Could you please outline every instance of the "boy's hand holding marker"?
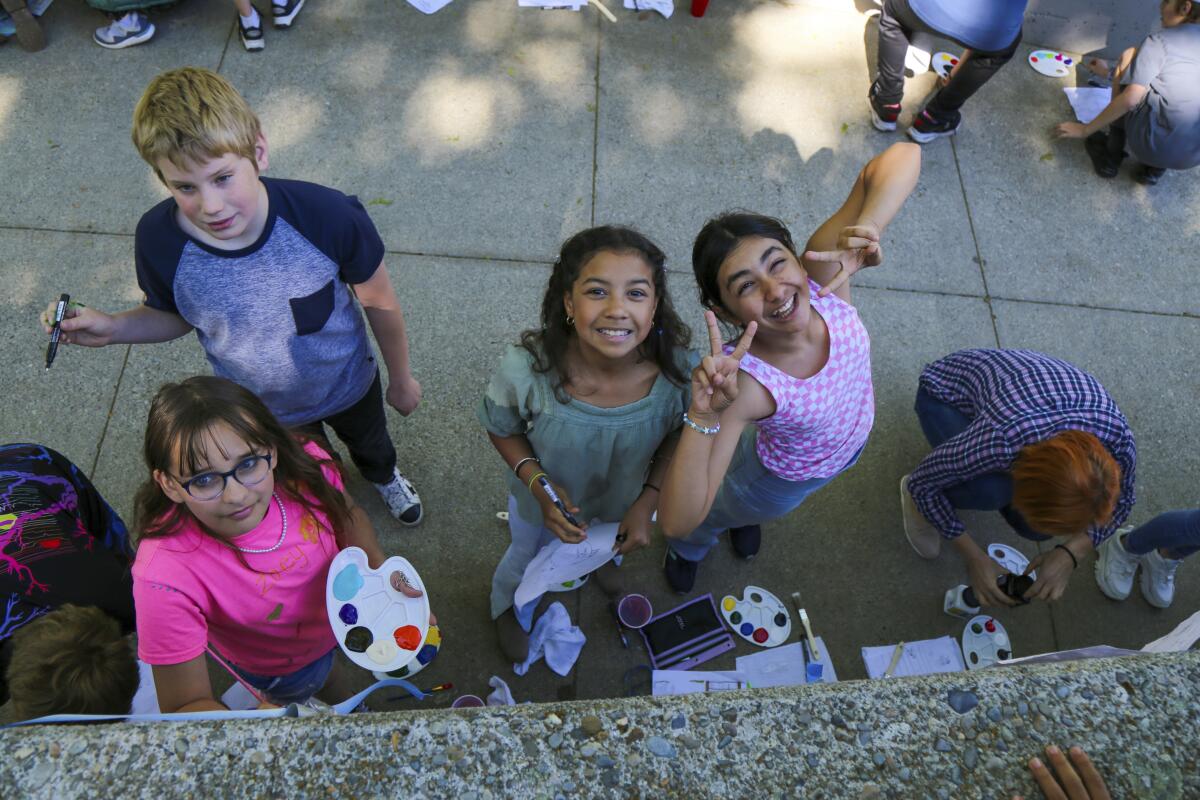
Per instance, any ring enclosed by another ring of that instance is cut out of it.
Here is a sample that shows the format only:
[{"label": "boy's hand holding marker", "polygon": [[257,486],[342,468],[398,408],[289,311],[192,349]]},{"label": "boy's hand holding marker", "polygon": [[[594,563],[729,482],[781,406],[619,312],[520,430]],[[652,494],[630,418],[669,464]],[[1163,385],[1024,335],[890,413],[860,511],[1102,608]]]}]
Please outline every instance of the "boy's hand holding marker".
[{"label": "boy's hand holding marker", "polygon": [[880,244],[880,230],[876,224],[868,220],[860,224],[843,228],[838,237],[836,250],[826,251],[807,251],[803,253],[803,260],[814,262],[832,262],[840,264],[840,271],[818,293],[818,297],[826,297],[848,281],[853,274],[865,267],[879,266],[884,260]]},{"label": "boy's hand holding marker", "polygon": [[[82,303],[71,302],[67,308],[60,325],[60,343],[97,347],[104,346],[111,343],[116,327],[115,321],[112,316],[98,310],[85,307]],[[57,301],[49,304],[40,319],[44,332],[48,335],[52,335]]]},{"label": "boy's hand holding marker", "polygon": [[723,344],[715,313],[709,309],[704,313],[710,337],[711,355],[704,357],[692,375],[692,394],[691,409],[688,415],[697,424],[710,426],[717,423],[715,417],[732,405],[738,396],[737,373],[741,359],[747,353],[757,329],[757,322],[751,321],[731,354],[727,355],[723,352]]}]

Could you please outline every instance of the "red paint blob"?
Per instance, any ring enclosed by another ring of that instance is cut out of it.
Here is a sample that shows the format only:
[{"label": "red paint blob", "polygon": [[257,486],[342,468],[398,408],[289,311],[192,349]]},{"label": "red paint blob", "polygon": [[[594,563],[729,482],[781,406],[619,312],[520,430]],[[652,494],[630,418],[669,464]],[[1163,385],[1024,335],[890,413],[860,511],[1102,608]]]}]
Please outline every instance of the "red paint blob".
[{"label": "red paint blob", "polygon": [[760,627],[753,632],[752,637],[756,643],[763,643],[769,638],[769,634],[765,629]]},{"label": "red paint blob", "polygon": [[415,650],[420,646],[422,637],[418,628],[411,625],[406,625],[395,630],[393,635],[396,643],[402,649],[411,651]]},{"label": "red paint blob", "polygon": [[62,539],[58,538],[54,538],[41,541],[39,546],[43,549],[53,550],[61,547],[63,543]]},{"label": "red paint blob", "polygon": [[1039,59],[1035,56],[1031,56],[1031,61],[1033,62],[1037,62],[1038,60]]},{"label": "red paint blob", "polygon": [[952,58],[950,62],[952,66],[956,66],[959,62],[958,63],[958,59],[954,59]]},{"label": "red paint blob", "polygon": [[994,621],[989,620],[985,622],[985,628],[987,632],[992,633],[996,632],[996,627]]}]

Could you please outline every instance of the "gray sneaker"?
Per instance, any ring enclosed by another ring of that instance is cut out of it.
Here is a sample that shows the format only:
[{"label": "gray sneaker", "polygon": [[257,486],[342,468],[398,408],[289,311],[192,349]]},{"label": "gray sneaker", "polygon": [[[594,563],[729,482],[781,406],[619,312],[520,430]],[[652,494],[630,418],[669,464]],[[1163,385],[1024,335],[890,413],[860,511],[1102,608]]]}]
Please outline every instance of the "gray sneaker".
[{"label": "gray sneaker", "polygon": [[1097,585],[1105,595],[1114,600],[1124,600],[1130,595],[1136,570],[1143,557],[1128,553],[1123,546],[1122,538],[1134,529],[1131,525],[1119,529],[1100,545],[1099,552],[1094,567]]},{"label": "gray sneaker", "polygon": [[904,475],[900,483],[900,496],[902,512],[902,522],[906,538],[917,554],[926,559],[934,559],[939,555],[942,541],[942,536],[933,525],[927,521],[917,508],[908,489],[909,475]]},{"label": "gray sneaker", "polygon": [[1140,583],[1143,595],[1148,603],[1158,608],[1168,608],[1172,603],[1175,591],[1174,578],[1181,561],[1163,557],[1157,550],[1154,550],[1142,557],[1142,573]]},{"label": "gray sneaker", "polygon": [[420,523],[423,517],[423,511],[420,498],[412,484],[399,472],[398,468],[394,468],[392,480],[387,483],[373,484],[388,507],[391,514],[402,524],[408,526],[414,526]]}]

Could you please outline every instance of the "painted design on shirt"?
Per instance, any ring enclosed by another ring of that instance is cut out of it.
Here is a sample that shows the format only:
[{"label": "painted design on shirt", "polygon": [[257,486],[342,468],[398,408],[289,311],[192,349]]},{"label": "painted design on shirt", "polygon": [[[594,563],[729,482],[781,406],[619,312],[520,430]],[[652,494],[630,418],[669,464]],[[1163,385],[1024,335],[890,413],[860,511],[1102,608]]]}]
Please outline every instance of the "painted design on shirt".
[{"label": "painted design on shirt", "polygon": [[260,595],[265,597],[284,574],[298,568],[306,568],[309,563],[308,555],[300,545],[296,545],[281,553],[278,567],[271,570],[260,572],[256,577]]},{"label": "painted design on shirt", "polygon": [[10,595],[7,600],[4,617],[0,624],[0,641],[9,637],[12,633],[32,620],[50,611],[48,606],[33,606],[26,603],[23,609],[18,608],[20,601],[18,595]]},{"label": "painted design on shirt", "polygon": [[315,544],[319,539],[320,526],[311,514],[306,513],[303,518],[300,525],[300,533],[303,540],[307,542]]},{"label": "painted design on shirt", "polygon": [[[33,524],[44,517],[52,518],[64,512],[75,517],[75,529],[72,533],[84,548],[91,551],[93,541],[76,514],[78,499],[75,489],[67,479],[52,475],[37,475],[29,472],[0,470],[0,485],[6,484],[0,495],[0,509],[6,513],[0,518],[0,567],[4,574],[16,574],[18,581],[26,582],[25,595],[32,596],[35,591],[49,591],[50,586],[37,580],[28,562],[37,560],[38,551],[59,549],[63,543],[60,535],[46,536],[49,529]],[[56,525],[51,527],[56,535],[61,529]],[[46,499],[57,495],[57,499],[47,503]]]}]

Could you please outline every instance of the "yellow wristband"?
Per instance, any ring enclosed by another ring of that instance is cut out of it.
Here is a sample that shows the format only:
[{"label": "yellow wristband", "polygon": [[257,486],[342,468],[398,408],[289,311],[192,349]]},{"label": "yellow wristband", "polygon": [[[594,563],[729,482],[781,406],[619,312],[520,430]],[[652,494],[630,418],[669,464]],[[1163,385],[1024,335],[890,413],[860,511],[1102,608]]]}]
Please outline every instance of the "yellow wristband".
[{"label": "yellow wristband", "polygon": [[540,477],[548,477],[544,471],[538,471],[532,476],[528,482],[528,487],[530,492],[532,493],[532,487],[534,482]]}]

